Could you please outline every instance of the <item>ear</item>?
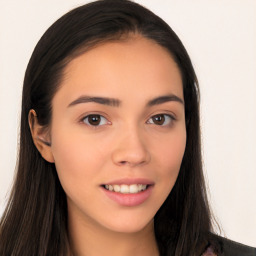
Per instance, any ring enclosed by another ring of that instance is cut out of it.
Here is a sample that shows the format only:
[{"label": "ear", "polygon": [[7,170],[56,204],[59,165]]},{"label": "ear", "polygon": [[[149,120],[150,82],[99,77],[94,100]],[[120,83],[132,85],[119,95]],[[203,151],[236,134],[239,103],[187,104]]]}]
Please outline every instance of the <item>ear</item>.
[{"label": "ear", "polygon": [[44,127],[40,125],[39,125],[36,112],[34,111],[36,110],[31,109],[29,112],[28,119],[31,133],[33,141],[36,147],[40,153],[43,158],[47,161],[51,163],[54,163],[54,159],[51,148],[51,143],[50,139],[49,130]]}]

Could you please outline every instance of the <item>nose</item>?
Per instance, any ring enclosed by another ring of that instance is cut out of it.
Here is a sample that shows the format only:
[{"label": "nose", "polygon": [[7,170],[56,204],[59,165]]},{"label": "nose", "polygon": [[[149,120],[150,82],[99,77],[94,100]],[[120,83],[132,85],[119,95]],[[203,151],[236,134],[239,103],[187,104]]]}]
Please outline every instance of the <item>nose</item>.
[{"label": "nose", "polygon": [[151,158],[150,155],[149,150],[145,142],[146,142],[142,135],[139,133],[138,129],[130,129],[127,131],[122,131],[121,134],[120,138],[117,139],[116,147],[113,149],[112,154],[112,160],[116,165],[134,167],[143,165],[149,162]]}]

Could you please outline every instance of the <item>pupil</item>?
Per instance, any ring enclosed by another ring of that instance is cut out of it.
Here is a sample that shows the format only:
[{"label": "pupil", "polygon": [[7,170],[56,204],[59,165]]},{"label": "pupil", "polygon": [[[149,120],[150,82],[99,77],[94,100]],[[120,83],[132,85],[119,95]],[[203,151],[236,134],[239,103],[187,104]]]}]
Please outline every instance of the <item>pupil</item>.
[{"label": "pupil", "polygon": [[164,115],[158,115],[154,117],[154,123],[160,125],[162,125],[163,124],[165,120]]},{"label": "pupil", "polygon": [[98,115],[90,115],[88,119],[89,123],[92,125],[98,125],[100,122],[100,116]]}]

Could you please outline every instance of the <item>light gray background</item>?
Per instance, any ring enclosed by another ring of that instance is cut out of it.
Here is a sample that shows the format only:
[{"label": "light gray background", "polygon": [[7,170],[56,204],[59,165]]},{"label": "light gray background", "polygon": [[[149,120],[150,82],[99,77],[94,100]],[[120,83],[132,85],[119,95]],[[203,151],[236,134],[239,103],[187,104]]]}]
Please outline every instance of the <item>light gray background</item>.
[{"label": "light gray background", "polygon": [[[252,246],[256,246],[256,154],[255,146],[256,138],[256,0],[137,0],[167,21],[182,40],[191,57],[201,85],[202,136],[205,173],[209,187],[210,200],[214,211],[227,237]],[[14,0],[5,1],[0,0],[0,215],[3,210],[6,199],[6,194],[10,189],[16,161],[22,82],[27,63],[35,45],[43,33],[56,19],[69,10],[89,1],[71,0],[67,1],[57,0],[24,0],[20,1]]]}]

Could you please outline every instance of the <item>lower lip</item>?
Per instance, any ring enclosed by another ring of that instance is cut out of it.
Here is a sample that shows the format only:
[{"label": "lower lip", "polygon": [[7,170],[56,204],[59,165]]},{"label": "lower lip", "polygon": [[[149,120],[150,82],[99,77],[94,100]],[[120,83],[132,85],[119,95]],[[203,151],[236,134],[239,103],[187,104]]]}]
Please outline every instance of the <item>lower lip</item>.
[{"label": "lower lip", "polygon": [[146,190],[136,193],[122,194],[122,193],[110,191],[102,187],[101,188],[104,192],[110,199],[114,201],[120,205],[125,206],[136,206],[141,204],[147,200],[151,194],[153,189],[153,185],[150,185]]}]

